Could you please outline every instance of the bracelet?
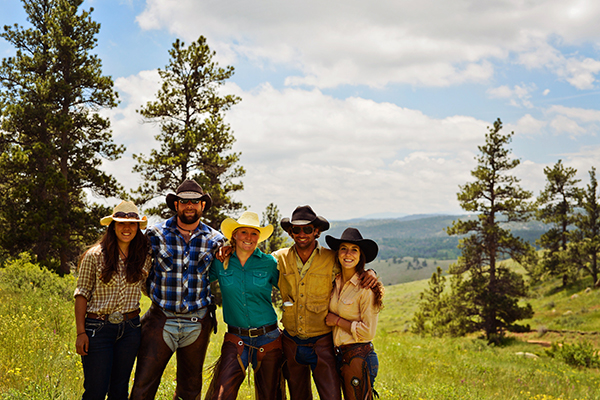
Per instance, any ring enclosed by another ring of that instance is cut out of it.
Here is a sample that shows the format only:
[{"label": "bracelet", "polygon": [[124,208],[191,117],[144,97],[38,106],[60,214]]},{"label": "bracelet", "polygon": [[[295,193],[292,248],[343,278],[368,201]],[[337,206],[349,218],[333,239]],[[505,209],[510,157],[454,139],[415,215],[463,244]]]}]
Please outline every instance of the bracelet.
[{"label": "bracelet", "polygon": [[339,317],[338,315],[338,320],[336,322],[336,326],[340,326],[338,324],[341,319],[340,315]]},{"label": "bracelet", "polygon": [[87,332],[80,332],[82,333],[78,333],[77,336],[77,337],[86,333]]}]

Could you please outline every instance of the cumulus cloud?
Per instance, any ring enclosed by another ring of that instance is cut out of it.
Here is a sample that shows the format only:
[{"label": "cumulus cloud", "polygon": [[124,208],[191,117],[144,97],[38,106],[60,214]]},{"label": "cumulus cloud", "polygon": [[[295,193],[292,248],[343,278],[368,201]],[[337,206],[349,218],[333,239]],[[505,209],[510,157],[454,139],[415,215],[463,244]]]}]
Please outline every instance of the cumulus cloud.
[{"label": "cumulus cloud", "polygon": [[533,108],[533,105],[529,99],[531,98],[531,92],[535,91],[537,88],[535,84],[528,84],[514,85],[513,89],[505,85],[495,88],[491,88],[487,90],[487,93],[490,98],[503,98],[509,100],[510,105],[518,107]]},{"label": "cumulus cloud", "polygon": [[594,43],[600,32],[600,27],[596,22],[600,14],[599,6],[594,3],[557,0],[496,2],[483,2],[476,0],[449,2],[430,0],[409,3],[390,0],[367,4],[360,0],[330,1],[279,2],[274,0],[239,2],[234,4],[215,2],[148,0],[146,10],[136,19],[143,29],[168,29],[174,34],[187,40],[195,40],[201,34],[208,36],[223,62],[235,63],[237,57],[243,57],[257,64],[282,64],[299,72],[285,81],[289,86],[304,85],[323,89],[347,84],[379,87],[391,83],[442,87],[470,82],[487,82],[495,76],[495,63],[515,61],[528,68],[546,69],[580,90],[594,87],[600,68],[600,61],[575,54],[563,55],[560,49],[571,44]]}]

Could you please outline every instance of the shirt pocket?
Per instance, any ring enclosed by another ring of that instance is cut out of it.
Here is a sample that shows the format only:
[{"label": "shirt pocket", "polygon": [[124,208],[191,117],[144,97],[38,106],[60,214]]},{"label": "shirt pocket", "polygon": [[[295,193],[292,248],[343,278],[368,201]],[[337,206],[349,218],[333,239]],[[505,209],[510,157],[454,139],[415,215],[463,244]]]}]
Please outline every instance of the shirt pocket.
[{"label": "shirt pocket", "polygon": [[234,284],[234,281],[233,270],[230,268],[227,270],[220,271],[219,276],[219,284],[224,287],[230,286]]},{"label": "shirt pocket", "polygon": [[268,282],[268,273],[265,271],[253,271],[253,283],[255,286],[262,287],[266,286]]},{"label": "shirt pocket", "polygon": [[331,292],[331,283],[332,279],[331,275],[314,274],[310,274],[306,276],[307,294],[310,301],[316,301],[320,302],[329,300]]},{"label": "shirt pocket", "polygon": [[173,253],[170,249],[165,246],[160,246],[156,255],[156,259],[158,268],[167,271],[171,271],[173,268],[173,257],[174,257]]}]

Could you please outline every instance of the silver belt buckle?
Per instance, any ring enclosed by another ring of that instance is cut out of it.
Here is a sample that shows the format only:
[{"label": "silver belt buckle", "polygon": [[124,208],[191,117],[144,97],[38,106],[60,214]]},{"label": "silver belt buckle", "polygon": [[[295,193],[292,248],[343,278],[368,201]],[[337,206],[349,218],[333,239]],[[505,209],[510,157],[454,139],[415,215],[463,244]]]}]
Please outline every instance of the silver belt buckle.
[{"label": "silver belt buckle", "polygon": [[114,311],[116,312],[111,313],[108,318],[108,321],[113,324],[118,324],[122,322],[123,322],[124,318],[123,314],[119,311]]}]

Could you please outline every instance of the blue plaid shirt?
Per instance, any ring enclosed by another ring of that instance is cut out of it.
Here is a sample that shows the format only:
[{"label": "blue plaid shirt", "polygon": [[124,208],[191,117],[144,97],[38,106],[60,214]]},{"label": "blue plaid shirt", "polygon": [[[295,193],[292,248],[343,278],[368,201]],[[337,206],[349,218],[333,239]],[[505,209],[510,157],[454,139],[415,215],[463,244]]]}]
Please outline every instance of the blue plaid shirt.
[{"label": "blue plaid shirt", "polygon": [[151,300],[167,311],[185,313],[197,310],[210,304],[210,286],[208,276],[209,267],[218,248],[223,244],[225,239],[222,234],[202,223],[193,231],[190,240],[186,243],[181,232],[177,228],[177,216],[149,228],[146,233],[151,243],[153,259],[153,267],[149,275],[147,282],[148,293]]}]

